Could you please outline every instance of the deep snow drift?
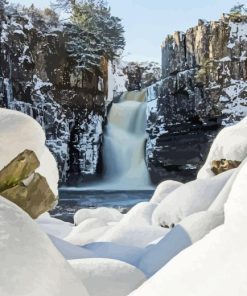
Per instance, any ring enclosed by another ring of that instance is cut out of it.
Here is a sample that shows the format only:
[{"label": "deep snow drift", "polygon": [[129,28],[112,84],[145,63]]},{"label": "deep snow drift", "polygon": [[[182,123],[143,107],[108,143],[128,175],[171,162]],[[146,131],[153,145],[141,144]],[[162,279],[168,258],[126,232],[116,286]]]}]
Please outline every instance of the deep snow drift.
[{"label": "deep snow drift", "polygon": [[[173,296],[180,295],[187,296],[230,295],[247,296],[246,266],[247,262],[247,238],[245,228],[247,220],[247,181],[247,118],[240,123],[220,132],[213,144],[205,165],[198,174],[198,179],[186,184],[170,181],[163,182],[157,189],[150,201],[139,203],[126,214],[122,214],[113,209],[100,208],[96,209],[81,209],[74,217],[75,225],[52,218],[48,213],[41,215],[35,222],[14,204],[0,197],[0,258],[1,262],[0,283],[0,294],[4,296],[15,295],[56,296],[60,295],[119,296],[162,296],[166,294]],[[10,130],[10,134],[15,144],[9,151],[0,144],[0,150],[7,154],[9,158],[21,149],[34,149],[42,163],[41,169],[55,192],[57,188],[57,174],[56,165],[44,144],[42,130],[26,117],[19,116],[15,111],[14,118],[23,130],[32,129],[40,133],[38,139],[26,136],[26,142],[19,148],[20,137]],[[210,170],[211,161],[223,159],[243,161],[239,167],[214,177]],[[8,124],[12,110],[7,116],[4,111],[2,118],[0,109],[0,122]],[[4,154],[0,154],[0,163],[5,164]],[[3,137],[7,137],[3,128]],[[234,142],[228,138],[233,136]]]}]

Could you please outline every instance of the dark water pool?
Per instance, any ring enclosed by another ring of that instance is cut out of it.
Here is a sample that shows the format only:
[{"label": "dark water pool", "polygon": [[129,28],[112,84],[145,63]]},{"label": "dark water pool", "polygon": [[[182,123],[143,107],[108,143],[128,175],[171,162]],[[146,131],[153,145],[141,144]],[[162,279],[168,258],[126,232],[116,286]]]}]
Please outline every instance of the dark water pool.
[{"label": "dark water pool", "polygon": [[124,213],[126,212],[135,205],[140,202],[149,200],[153,193],[153,190],[146,190],[124,191],[109,191],[105,190],[91,191],[85,191],[64,189],[59,192],[60,197],[59,202],[55,210],[51,211],[52,216],[66,221],[73,222],[73,215],[78,209],[85,208],[109,207],[117,209]]}]

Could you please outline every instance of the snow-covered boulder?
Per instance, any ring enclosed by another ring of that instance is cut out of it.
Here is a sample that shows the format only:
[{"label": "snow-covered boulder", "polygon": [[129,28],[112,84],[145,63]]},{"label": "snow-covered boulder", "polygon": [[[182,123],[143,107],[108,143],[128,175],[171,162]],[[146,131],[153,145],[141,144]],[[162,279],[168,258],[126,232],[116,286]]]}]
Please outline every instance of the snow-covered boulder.
[{"label": "snow-covered boulder", "polygon": [[57,250],[47,236],[40,230],[38,226],[27,214],[14,204],[0,196],[0,260],[1,264],[0,281],[0,296],[7,296],[13,295],[24,296],[30,295],[41,296],[65,296],[69,295],[88,296],[86,289],[80,280],[74,273],[69,265]]},{"label": "snow-covered boulder", "polygon": [[152,225],[152,214],[157,205],[149,202],[142,202],[133,207],[124,217],[120,222],[115,225],[104,234],[100,237],[99,237],[97,241],[102,242],[112,242],[127,246],[137,247],[141,248],[144,247],[153,241],[164,236],[168,231],[168,230],[161,227]]},{"label": "snow-covered boulder", "polygon": [[76,272],[81,279],[88,291],[90,296],[125,296],[138,287],[143,283],[146,279],[145,275],[139,270],[135,267],[123,262],[111,259],[104,259],[97,258],[93,259],[88,259],[70,260],[69,262]]},{"label": "snow-covered boulder", "polygon": [[98,237],[99,237],[109,229],[112,227],[106,224],[106,222],[100,219],[96,218],[90,218],[85,220],[78,225],[74,227],[73,228],[69,235],[64,238],[66,241],[71,243],[75,245],[82,245],[89,244],[89,243],[97,241]]},{"label": "snow-covered boulder", "polygon": [[43,131],[41,126],[32,118],[20,112],[6,109],[0,108],[0,124],[1,128],[0,133],[0,170],[5,166],[20,153],[27,149],[33,151],[37,156],[40,159],[45,149],[45,135]]},{"label": "snow-covered boulder", "polygon": [[194,181],[188,183],[181,186],[167,196],[167,198],[160,203],[154,211],[152,219],[154,225],[159,225],[166,226],[170,227],[176,224],[182,220],[186,217],[194,213],[207,210],[224,186],[227,181],[233,173],[235,171],[231,170],[219,175],[208,179],[198,179]]},{"label": "snow-covered boulder", "polygon": [[53,192],[55,196],[58,196],[58,190],[59,174],[58,170],[57,163],[54,157],[47,147],[45,147],[44,151],[39,159],[40,163],[40,165],[36,171],[38,173],[45,177],[50,188]]},{"label": "snow-covered boulder", "polygon": [[173,191],[182,185],[182,183],[177,181],[170,180],[166,180],[166,181],[161,182],[157,187],[150,201],[150,202],[155,203],[159,203],[163,200]]},{"label": "snow-covered boulder", "polygon": [[122,214],[117,210],[113,208],[99,207],[101,208],[93,209],[81,209],[76,212],[74,216],[74,221],[75,225],[79,225],[82,222],[89,218],[97,218],[107,223],[108,222],[117,222],[121,220],[122,218]]},{"label": "snow-covered boulder", "polygon": [[62,221],[62,220],[51,217],[49,213],[47,212],[38,217],[36,220],[36,221],[43,231],[50,235],[52,235],[61,239],[65,238],[72,230],[73,228],[73,224],[70,224],[72,223]]},{"label": "snow-covered boulder", "polygon": [[234,295],[243,296],[247,295],[246,267],[247,263],[247,241],[246,228],[247,214],[246,210],[247,204],[246,194],[247,190],[247,163],[246,159],[241,166],[233,184],[230,194],[225,206],[225,223],[215,229],[201,240],[179,254],[138,289],[129,295],[134,296],[144,296],[148,295],[163,296],[164,292],[168,295],[198,296],[219,295],[230,296]]},{"label": "snow-covered boulder", "polygon": [[232,185],[233,185],[237,175],[239,171],[241,166],[240,167],[233,170],[232,173],[231,177],[230,177],[217,197],[210,206],[209,209],[211,211],[215,211],[219,212],[224,213],[224,206],[229,197],[230,191],[231,193]]},{"label": "snow-covered boulder", "polygon": [[191,245],[202,238],[207,234],[213,229],[220,225],[224,223],[224,218],[223,214],[211,211],[205,211],[203,212],[196,213],[186,218],[172,229],[166,236],[155,245],[152,245],[146,248],[146,251],[143,255],[138,265],[139,268],[149,277],[155,273],[180,252],[184,249]]},{"label": "snow-covered boulder", "polygon": [[[36,218],[42,213],[54,207],[57,203],[58,189],[58,181],[59,179],[56,161],[48,149],[45,145],[45,135],[40,125],[32,118],[20,112],[0,108],[0,123],[1,127],[0,136],[0,169],[1,173],[0,180],[1,184],[5,183],[10,186],[1,189],[1,195],[14,202],[28,213],[31,217]],[[10,174],[13,185],[8,178]]]},{"label": "snow-covered boulder", "polygon": [[227,127],[220,131],[214,141],[212,145],[206,161],[205,163],[198,173],[197,177],[200,179],[208,178],[214,176],[214,174],[211,169],[212,165],[212,161],[224,159],[228,160],[237,161],[243,161],[247,156],[247,122],[246,118],[234,126]]}]

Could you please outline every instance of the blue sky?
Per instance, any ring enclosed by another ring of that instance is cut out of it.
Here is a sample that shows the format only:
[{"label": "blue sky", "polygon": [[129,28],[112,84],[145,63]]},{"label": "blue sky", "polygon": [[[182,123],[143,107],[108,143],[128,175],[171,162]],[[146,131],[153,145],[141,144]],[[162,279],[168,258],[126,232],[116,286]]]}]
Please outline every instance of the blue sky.
[{"label": "blue sky", "polygon": [[[189,27],[196,25],[199,18],[210,20],[217,20],[223,12],[228,12],[231,7],[238,2],[235,0],[163,0],[108,0],[108,2],[112,8],[112,12],[113,14],[122,18],[126,32],[125,34],[127,43],[125,56],[126,55],[129,60],[143,60],[150,59],[160,61],[160,47],[162,42],[167,34],[170,34],[177,30],[185,31]],[[37,7],[41,7],[49,6],[50,0],[34,1],[36,0],[9,0],[15,3],[21,2],[24,5],[31,5],[33,2]],[[131,52],[131,56],[127,54]],[[247,0],[241,2],[243,3]]]}]

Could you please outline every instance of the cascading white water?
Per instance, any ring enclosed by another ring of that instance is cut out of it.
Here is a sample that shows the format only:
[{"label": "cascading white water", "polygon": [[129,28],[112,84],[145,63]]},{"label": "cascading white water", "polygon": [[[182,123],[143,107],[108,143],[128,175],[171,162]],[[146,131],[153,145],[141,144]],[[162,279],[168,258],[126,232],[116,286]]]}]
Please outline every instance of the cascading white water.
[{"label": "cascading white water", "polygon": [[149,176],[145,162],[144,149],[145,151],[146,129],[146,105],[145,100],[146,90],[138,91],[128,92],[122,95],[119,103],[113,103],[108,117],[108,121],[104,138],[103,161],[104,161],[104,185],[109,189],[146,189],[151,187]]}]

